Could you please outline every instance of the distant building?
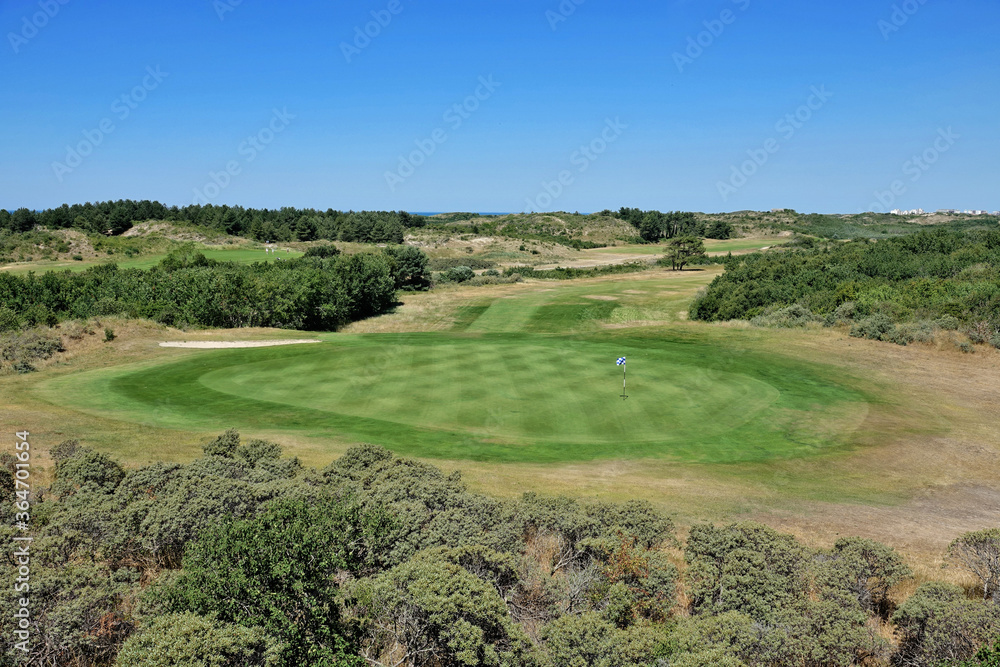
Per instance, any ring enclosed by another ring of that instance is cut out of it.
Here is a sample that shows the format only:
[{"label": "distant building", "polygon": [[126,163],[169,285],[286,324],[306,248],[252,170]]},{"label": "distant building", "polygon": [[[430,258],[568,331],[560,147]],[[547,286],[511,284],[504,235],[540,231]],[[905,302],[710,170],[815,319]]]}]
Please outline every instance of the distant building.
[{"label": "distant building", "polygon": [[959,211],[954,209],[941,209],[937,210],[938,215],[939,214],[955,214],[959,213]]}]

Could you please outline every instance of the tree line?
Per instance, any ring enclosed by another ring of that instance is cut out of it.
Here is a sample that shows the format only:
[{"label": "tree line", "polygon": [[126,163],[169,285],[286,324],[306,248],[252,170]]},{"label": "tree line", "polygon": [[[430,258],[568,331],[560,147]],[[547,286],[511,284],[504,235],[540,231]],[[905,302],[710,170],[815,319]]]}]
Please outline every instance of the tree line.
[{"label": "tree line", "polygon": [[[428,225],[426,217],[402,211],[349,211],[306,209],[283,207],[279,209],[259,209],[211,205],[168,206],[156,201],[119,200],[84,204],[63,205],[38,212],[23,207],[12,212],[0,208],[0,230],[16,233],[28,232],[37,225],[50,229],[78,229],[87,233],[120,235],[139,222],[154,220],[192,224],[235,236],[241,236],[264,242],[312,241],[322,239],[335,241],[400,244],[406,229]],[[668,212],[622,207],[616,216],[636,228],[640,239],[651,243],[682,236],[727,239],[734,233],[733,225],[723,220],[699,221],[694,213],[675,211]],[[563,243],[579,249],[601,246],[583,239],[570,239],[538,231],[534,225],[517,222],[499,225],[494,221],[481,222],[482,231],[520,238],[532,238]],[[604,210],[598,216],[614,217],[613,211]],[[451,222],[458,218],[453,215],[444,222]]]},{"label": "tree line", "polygon": [[173,253],[149,270],[121,268],[114,264],[100,265],[78,273],[67,271],[21,276],[0,272],[0,330],[12,330],[27,326],[51,326],[60,321],[113,315],[149,319],[168,325],[192,325],[223,328],[268,327],[332,331],[349,322],[383,313],[395,304],[396,289],[426,289],[430,282],[426,256],[417,248],[394,246],[378,252],[341,255],[333,245],[312,248],[304,257],[267,263],[241,264],[211,260],[199,252],[183,251]]},{"label": "tree line", "polygon": [[[697,524],[681,544],[671,518],[646,501],[592,502],[529,493],[508,501],[469,492],[460,476],[371,445],[357,446],[321,470],[306,468],[271,442],[243,438],[233,429],[204,444],[204,456],[186,464],[160,463],[128,470],[111,458],[70,440],[51,449],[55,479],[30,497],[31,533],[14,527],[14,455],[0,456],[0,532],[8,544],[13,536],[31,535],[30,591],[0,588],[0,608],[16,609],[20,595],[29,597],[31,638],[25,655],[4,641],[1,664],[143,667],[191,666],[496,665],[554,667],[836,665],[987,665],[998,656],[991,644],[1000,636],[999,529],[962,535],[948,551],[950,560],[974,573],[983,586],[970,592],[942,582],[925,582],[900,605],[893,590],[913,574],[898,552],[871,539],[842,538],[830,549],[812,549],[759,523]],[[13,582],[19,566],[9,552],[0,562],[0,577]],[[2,614],[0,634],[10,638],[19,619]]]},{"label": "tree line", "polygon": [[672,211],[666,213],[655,210],[644,211],[637,208],[622,207],[619,211],[618,216],[638,229],[641,239],[648,243],[654,243],[679,237],[691,237],[721,239],[729,239],[734,231],[731,224],[723,220],[714,220],[710,224],[700,220],[691,212]]},{"label": "tree line", "polygon": [[346,211],[287,208],[259,209],[211,205],[166,206],[156,201],[117,200],[113,201],[67,205],[36,212],[23,207],[11,213],[0,208],[0,229],[15,233],[28,231],[38,225],[51,229],[78,229],[85,232],[115,235],[122,234],[137,223],[152,220],[188,223],[232,235],[245,237],[264,242],[311,241],[321,239],[352,242],[401,244],[406,229],[425,225],[427,218],[402,211]]},{"label": "tree line", "polygon": [[931,324],[947,329],[963,328],[975,342],[996,342],[1000,323],[1000,231],[934,229],[875,242],[864,239],[779,252],[757,253],[727,259],[725,273],[715,279],[691,307],[692,318],[708,321],[763,318],[784,322],[816,321],[831,324],[849,323],[855,335],[906,343]]}]

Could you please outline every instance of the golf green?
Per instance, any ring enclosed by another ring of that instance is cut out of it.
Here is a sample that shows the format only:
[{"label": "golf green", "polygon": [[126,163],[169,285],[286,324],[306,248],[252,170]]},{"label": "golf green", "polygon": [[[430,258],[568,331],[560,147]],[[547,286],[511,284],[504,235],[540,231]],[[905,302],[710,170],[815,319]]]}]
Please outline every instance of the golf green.
[{"label": "golf green", "polygon": [[[308,435],[382,444],[404,455],[503,462],[540,462],[663,457],[679,460],[723,463],[807,456],[845,446],[867,413],[870,398],[864,391],[835,381],[827,368],[683,335],[633,336],[601,333],[573,335],[467,333],[338,335],[320,344],[264,348],[183,352],[167,361],[97,370],[53,379],[38,389],[44,399],[121,420],[173,428],[289,430]],[[628,357],[628,399],[622,399],[622,369],[614,364],[619,356]]]}]

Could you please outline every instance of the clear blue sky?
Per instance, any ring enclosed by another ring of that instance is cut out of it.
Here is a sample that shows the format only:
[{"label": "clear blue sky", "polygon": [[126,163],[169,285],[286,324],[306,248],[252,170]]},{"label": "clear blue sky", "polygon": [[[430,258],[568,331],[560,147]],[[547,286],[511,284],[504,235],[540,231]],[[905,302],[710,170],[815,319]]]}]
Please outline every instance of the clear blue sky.
[{"label": "clear blue sky", "polygon": [[[789,207],[805,212],[858,212],[882,200],[894,208],[1000,208],[1000,5],[994,0],[923,0],[893,1],[713,0],[563,0],[522,0],[368,0],[360,2],[196,0],[156,3],[115,0],[8,0],[1,5],[0,207],[37,207],[129,197],[182,205],[196,200],[260,207],[291,206],[346,209],[521,211],[532,201],[538,208],[584,212],[622,206],[708,211]],[[368,44],[355,35],[378,17],[387,25],[370,24]]]}]

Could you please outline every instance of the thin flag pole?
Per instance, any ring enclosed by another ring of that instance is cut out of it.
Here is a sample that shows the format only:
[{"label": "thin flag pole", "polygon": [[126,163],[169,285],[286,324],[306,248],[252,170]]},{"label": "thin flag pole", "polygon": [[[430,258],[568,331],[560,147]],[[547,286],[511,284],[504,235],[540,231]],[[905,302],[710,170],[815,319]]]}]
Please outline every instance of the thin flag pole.
[{"label": "thin flag pole", "polygon": [[623,391],[622,395],[623,401],[628,397],[626,392],[627,384],[627,366],[625,357],[621,357],[618,361],[618,365],[622,366],[623,370]]}]

